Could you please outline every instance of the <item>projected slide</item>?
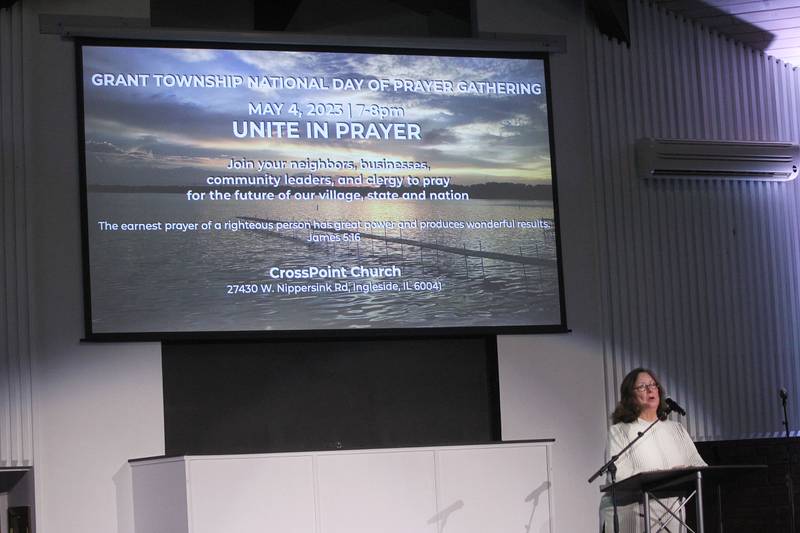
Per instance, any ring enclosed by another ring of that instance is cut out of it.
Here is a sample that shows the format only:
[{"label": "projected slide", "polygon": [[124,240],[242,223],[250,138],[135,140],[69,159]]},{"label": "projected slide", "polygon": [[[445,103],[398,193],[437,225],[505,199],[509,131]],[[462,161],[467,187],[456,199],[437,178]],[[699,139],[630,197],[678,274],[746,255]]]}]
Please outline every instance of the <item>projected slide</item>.
[{"label": "projected slide", "polygon": [[535,58],[324,51],[175,48],[83,44],[81,50],[89,289],[89,334],[298,331],[307,330],[562,327],[556,223],[544,59]]}]

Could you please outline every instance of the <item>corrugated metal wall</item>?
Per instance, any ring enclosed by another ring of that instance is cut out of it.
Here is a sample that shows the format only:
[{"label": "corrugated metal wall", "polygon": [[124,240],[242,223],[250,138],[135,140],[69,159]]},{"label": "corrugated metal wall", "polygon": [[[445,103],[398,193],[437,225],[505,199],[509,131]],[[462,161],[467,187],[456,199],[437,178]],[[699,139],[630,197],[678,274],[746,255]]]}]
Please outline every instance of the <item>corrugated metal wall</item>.
[{"label": "corrugated metal wall", "polygon": [[2,210],[0,214],[0,466],[23,466],[33,464],[29,318],[29,285],[27,199],[24,175],[23,85],[22,78],[22,7],[18,4],[13,7],[0,10],[0,167],[2,181],[0,203]]},{"label": "corrugated metal wall", "polygon": [[[777,390],[783,386],[792,393],[791,425],[800,428],[800,238],[800,192],[798,183],[644,182],[635,177],[633,143],[643,136],[756,140],[800,140],[800,81],[794,69],[640,1],[631,1],[632,44],[629,48],[596,33],[587,36],[595,192],[599,205],[598,227],[603,303],[607,406],[611,410],[622,375],[638,364],[654,368],[670,391],[688,409],[688,426],[695,438],[708,439],[779,434],[781,416]],[[18,6],[0,10],[0,168],[2,172],[0,241],[0,467],[32,464],[29,305],[27,196],[24,178],[24,133],[22,125],[22,9]]]},{"label": "corrugated metal wall", "polygon": [[777,390],[785,386],[790,392],[790,425],[800,428],[800,370],[800,182],[644,181],[635,176],[634,141],[641,137],[790,141],[797,143],[800,100],[798,70],[639,0],[630,1],[631,47],[613,41],[593,30],[587,38],[595,191],[598,202],[598,229],[604,325],[607,403],[610,412],[618,394],[619,384],[626,371],[640,365],[654,369],[670,394],[688,410],[687,424],[695,439],[714,439],[779,435],[782,412]]}]

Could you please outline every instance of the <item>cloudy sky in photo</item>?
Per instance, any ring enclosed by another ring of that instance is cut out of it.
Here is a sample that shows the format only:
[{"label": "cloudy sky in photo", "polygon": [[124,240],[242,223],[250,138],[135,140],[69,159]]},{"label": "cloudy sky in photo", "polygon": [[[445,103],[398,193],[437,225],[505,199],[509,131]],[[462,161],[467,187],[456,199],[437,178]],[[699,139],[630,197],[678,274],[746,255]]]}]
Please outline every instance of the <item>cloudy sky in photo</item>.
[{"label": "cloudy sky in photo", "polygon": [[[551,179],[550,155],[543,60],[320,52],[83,46],[84,125],[86,145],[87,178],[90,184],[203,185],[206,176],[257,172],[234,172],[224,169],[231,158],[282,160],[328,158],[340,160],[381,159],[428,161],[434,175],[452,176],[455,185],[490,182],[549,183]],[[372,80],[393,79],[540,83],[544,89],[540,95],[452,94],[360,90],[356,91],[259,88],[198,88],[156,87],[152,74],[174,74],[305,77],[318,79],[330,87],[332,78]],[[334,122],[396,122],[420,124],[422,140],[389,140],[309,139],[239,139],[232,134],[234,121],[299,121],[303,131],[307,120],[328,121],[332,133]],[[147,87],[95,86],[90,80],[96,74],[150,74]],[[358,111],[358,104],[402,109],[403,117],[347,116],[348,110]],[[280,117],[248,115],[248,103],[284,103]],[[309,104],[342,104],[343,116],[308,117]],[[293,102],[304,115],[300,118],[287,112]]]}]

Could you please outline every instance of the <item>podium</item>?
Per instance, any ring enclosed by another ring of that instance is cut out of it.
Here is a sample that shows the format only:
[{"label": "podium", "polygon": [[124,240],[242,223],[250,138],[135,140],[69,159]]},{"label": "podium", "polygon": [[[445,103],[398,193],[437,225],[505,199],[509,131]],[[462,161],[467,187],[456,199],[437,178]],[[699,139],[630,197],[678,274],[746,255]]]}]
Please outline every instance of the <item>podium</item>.
[{"label": "podium", "polygon": [[[767,469],[767,465],[729,465],[721,466],[688,467],[640,473],[615,483],[615,489],[618,505],[636,502],[644,503],[645,533],[658,533],[674,520],[686,527],[691,532],[704,533],[703,496],[704,484],[718,486],[722,483],[756,471]],[[697,516],[696,531],[689,527],[681,516],[681,511],[694,498]],[[661,506],[663,513],[659,520],[660,525],[657,530],[652,530],[651,502],[655,502]],[[672,497],[685,497],[684,501],[674,509],[664,504],[661,500]],[[610,492],[611,484],[601,486],[601,492]],[[665,524],[660,520],[667,517]]]}]

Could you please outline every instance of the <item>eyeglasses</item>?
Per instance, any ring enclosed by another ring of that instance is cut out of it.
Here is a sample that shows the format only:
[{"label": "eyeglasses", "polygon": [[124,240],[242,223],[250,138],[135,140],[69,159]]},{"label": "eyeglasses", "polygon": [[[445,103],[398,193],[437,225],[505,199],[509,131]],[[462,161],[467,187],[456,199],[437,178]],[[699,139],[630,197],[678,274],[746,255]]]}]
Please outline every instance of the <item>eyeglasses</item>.
[{"label": "eyeglasses", "polygon": [[633,387],[633,390],[638,391],[636,392],[641,392],[653,390],[657,390],[658,386],[658,384],[654,382],[650,382],[652,383],[638,385]]}]

